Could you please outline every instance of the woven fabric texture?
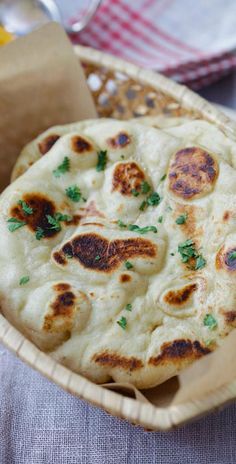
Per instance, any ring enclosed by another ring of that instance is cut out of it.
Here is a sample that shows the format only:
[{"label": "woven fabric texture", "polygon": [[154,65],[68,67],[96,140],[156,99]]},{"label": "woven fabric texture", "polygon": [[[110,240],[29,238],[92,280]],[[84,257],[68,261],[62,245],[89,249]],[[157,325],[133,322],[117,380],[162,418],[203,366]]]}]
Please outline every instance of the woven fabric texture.
[{"label": "woven fabric texture", "polygon": [[192,424],[167,433],[149,432],[110,415],[65,392],[20,361],[0,345],[0,397],[1,401],[0,418],[0,464],[7,464],[190,464],[235,464],[236,460],[236,405],[228,407],[223,411],[212,414]]}]

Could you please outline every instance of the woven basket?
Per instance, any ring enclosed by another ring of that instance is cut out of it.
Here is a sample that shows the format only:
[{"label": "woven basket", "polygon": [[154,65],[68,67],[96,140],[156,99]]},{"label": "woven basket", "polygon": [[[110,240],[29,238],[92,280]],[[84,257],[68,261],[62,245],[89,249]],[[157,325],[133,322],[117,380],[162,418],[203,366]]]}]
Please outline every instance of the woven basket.
[{"label": "woven basket", "polygon": [[[126,119],[133,117],[162,114],[169,116],[181,116],[188,115],[193,118],[199,118],[207,120],[215,124],[231,138],[236,139],[236,124],[217,109],[185,87],[179,85],[156,73],[144,70],[124,61],[107,55],[89,48],[75,46],[75,53],[84,65],[87,78],[95,100],[99,116]],[[64,367],[37,348],[9,323],[4,317],[0,314],[0,340],[21,359],[67,391],[96,405],[103,408],[110,413],[152,430],[169,430],[179,425],[192,420],[235,399],[236,395],[236,381],[213,393],[206,398],[174,406],[169,405],[163,406],[160,400],[159,407],[146,403],[107,389],[93,383]],[[173,381],[169,381],[167,389],[173,391]],[[160,386],[160,396],[162,399],[163,386]]]}]

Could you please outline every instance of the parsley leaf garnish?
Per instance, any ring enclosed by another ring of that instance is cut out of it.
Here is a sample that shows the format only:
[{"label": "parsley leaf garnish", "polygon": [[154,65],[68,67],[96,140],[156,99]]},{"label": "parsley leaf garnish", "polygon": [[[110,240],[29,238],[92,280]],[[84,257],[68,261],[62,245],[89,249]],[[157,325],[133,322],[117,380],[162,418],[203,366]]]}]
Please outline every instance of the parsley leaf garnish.
[{"label": "parsley leaf garnish", "polygon": [[8,230],[11,232],[13,232],[22,227],[27,224],[25,223],[27,222],[18,219],[16,218],[10,218],[7,220],[8,224]]},{"label": "parsley leaf garnish", "polygon": [[194,268],[195,270],[202,269],[204,266],[205,268],[206,262],[205,257],[204,259],[202,255],[199,255],[196,259],[195,268]]},{"label": "parsley leaf garnish", "polygon": [[127,261],[124,263],[127,270],[132,269],[134,267],[132,263],[128,261]]},{"label": "parsley leaf garnish", "polygon": [[119,227],[122,228],[126,228],[127,226],[123,221],[119,220],[117,222]]},{"label": "parsley leaf garnish", "polygon": [[101,259],[100,255],[98,255],[95,257],[95,261],[99,261]]},{"label": "parsley leaf garnish", "polygon": [[236,258],[236,251],[233,251],[229,253],[228,256],[228,260],[230,261],[234,261]]},{"label": "parsley leaf garnish", "polygon": [[127,321],[126,317],[122,316],[120,319],[120,320],[117,321],[117,324],[124,330],[126,329],[127,325]]},{"label": "parsley leaf garnish", "polygon": [[125,307],[125,310],[130,311],[132,311],[132,304],[128,303]]},{"label": "parsley leaf garnish", "polygon": [[142,202],[139,209],[142,211],[146,209],[146,207],[151,206],[157,206],[159,204],[161,200],[160,195],[156,192],[152,192],[147,198],[147,199]]},{"label": "parsley leaf garnish", "polygon": [[163,216],[160,216],[158,219],[158,223],[162,223],[163,221]]},{"label": "parsley leaf garnish", "polygon": [[206,265],[206,261],[201,254],[199,254],[195,247],[195,242],[191,239],[189,239],[184,242],[178,245],[178,252],[180,253],[182,262],[187,264],[192,257],[195,261],[195,266],[192,268],[195,270],[201,269]]},{"label": "parsley leaf garnish", "polygon": [[179,216],[176,220],[176,222],[175,220],[176,224],[180,225],[185,224],[188,217],[187,213],[183,213],[185,214]]},{"label": "parsley leaf garnish", "polygon": [[28,215],[34,214],[33,213],[33,208],[32,208],[23,200],[19,200],[18,202],[18,206],[19,205],[21,206],[24,213]]},{"label": "parsley leaf garnish", "polygon": [[135,189],[132,189],[131,191],[132,195],[136,197],[139,196],[140,193]]},{"label": "parsley leaf garnish", "polygon": [[48,221],[51,226],[51,229],[53,229],[57,231],[58,233],[61,229],[61,225],[60,223],[61,221],[65,222],[69,222],[73,219],[71,216],[67,215],[63,215],[62,213],[58,212],[53,216],[49,215],[46,215],[46,217]]},{"label": "parsley leaf garnish", "polygon": [[29,276],[22,276],[19,281],[19,285],[24,285],[29,282],[30,278]]},{"label": "parsley leaf garnish", "polygon": [[66,195],[74,202],[79,202],[81,199],[81,192],[79,187],[75,185],[71,186],[70,186],[64,191],[66,191]]},{"label": "parsley leaf garnish", "polygon": [[167,176],[167,174],[164,174],[161,178],[160,180],[161,182],[165,180]]},{"label": "parsley leaf garnish", "polygon": [[213,316],[210,314],[206,314],[206,316],[205,316],[203,321],[204,325],[208,327],[210,330],[214,330],[217,326],[218,325],[217,321],[214,316]]},{"label": "parsley leaf garnish", "polygon": [[70,167],[70,161],[68,157],[66,157],[68,156],[64,157],[63,162],[54,170],[53,171],[53,175],[58,178],[63,174],[64,174],[69,171]]},{"label": "parsley leaf garnish", "polygon": [[146,194],[151,190],[151,186],[149,185],[147,181],[143,181],[141,184],[141,193]]},{"label": "parsley leaf garnish", "polygon": [[37,240],[41,240],[44,236],[45,235],[44,231],[41,227],[37,227],[35,234],[35,236]]},{"label": "parsley leaf garnish", "polygon": [[128,225],[128,230],[138,232],[136,233],[144,234],[150,232],[158,233],[158,229],[154,226],[147,226],[142,228],[137,225],[133,224],[129,224],[131,225]]},{"label": "parsley leaf garnish", "polygon": [[107,150],[102,151],[102,150],[97,153],[98,157],[98,161],[97,163],[96,170],[99,172],[105,170],[106,165],[107,161]]}]

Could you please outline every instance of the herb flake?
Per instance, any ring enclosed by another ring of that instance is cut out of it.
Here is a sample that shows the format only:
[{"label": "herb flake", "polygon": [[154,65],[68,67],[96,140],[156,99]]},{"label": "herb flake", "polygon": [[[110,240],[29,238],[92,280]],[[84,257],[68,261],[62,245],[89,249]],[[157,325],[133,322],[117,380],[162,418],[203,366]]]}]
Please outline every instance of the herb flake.
[{"label": "herb flake", "polygon": [[214,330],[217,326],[218,325],[217,321],[213,315],[211,314],[206,314],[206,316],[205,316],[203,321],[204,325],[210,329],[210,330]]},{"label": "herb flake", "polygon": [[22,209],[25,214],[29,215],[33,214],[33,208],[32,208],[23,200],[19,200],[18,203],[18,205],[20,205]]},{"label": "herb flake", "polygon": [[130,311],[132,311],[132,304],[128,303],[125,307],[125,310]]},{"label": "herb flake", "polygon": [[133,268],[134,267],[132,263],[128,261],[127,261],[124,263],[127,270],[129,270]]},{"label": "herb flake", "polygon": [[143,194],[147,194],[149,191],[150,193],[151,187],[148,183],[147,181],[143,181],[141,184],[141,193]]},{"label": "herb flake", "polygon": [[181,215],[176,219],[175,223],[176,221],[176,224],[180,225],[185,224],[188,217],[187,213],[185,213]]},{"label": "herb flake", "polygon": [[19,281],[19,285],[24,285],[28,283],[30,279],[30,277],[28,276],[22,276]]},{"label": "herb flake", "polygon": [[44,231],[41,227],[37,227],[35,234],[35,236],[37,240],[41,240],[44,236],[45,235]]},{"label": "herb flake", "polygon": [[74,202],[78,202],[82,199],[81,198],[82,195],[79,187],[75,185],[71,185],[73,186],[70,186],[65,190],[67,197],[71,199]]},{"label": "herb flake", "polygon": [[154,226],[147,226],[142,228],[137,225],[133,224],[129,224],[131,225],[128,225],[128,230],[138,232],[136,233],[144,234],[150,232],[158,233],[158,229]]},{"label": "herb flake", "polygon": [[127,325],[127,321],[126,317],[122,316],[120,319],[120,320],[117,321],[117,324],[124,330],[126,329]]},{"label": "herb flake", "polygon": [[54,170],[53,171],[53,175],[57,178],[61,177],[61,176],[70,170],[70,161],[68,157],[66,156],[65,156],[61,164]]},{"label": "herb flake", "polygon": [[160,180],[161,182],[165,180],[167,176],[167,174],[164,174],[161,178]]},{"label": "herb flake", "polygon": [[158,219],[158,223],[162,223],[163,221],[163,216],[160,216]]},{"label": "herb flake", "polygon": [[228,256],[228,260],[230,261],[234,261],[236,258],[236,251],[233,251],[229,253]]},{"label": "herb flake", "polygon": [[101,258],[100,255],[97,255],[95,258],[96,263],[98,260],[99,262]]},{"label": "herb flake", "polygon": [[104,171],[107,163],[107,150],[102,150],[97,153],[98,157],[97,165],[96,168],[97,172]]},{"label": "herb flake", "polygon": [[11,232],[13,232],[22,227],[26,225],[26,222],[13,217],[7,220],[8,224],[8,230]]}]

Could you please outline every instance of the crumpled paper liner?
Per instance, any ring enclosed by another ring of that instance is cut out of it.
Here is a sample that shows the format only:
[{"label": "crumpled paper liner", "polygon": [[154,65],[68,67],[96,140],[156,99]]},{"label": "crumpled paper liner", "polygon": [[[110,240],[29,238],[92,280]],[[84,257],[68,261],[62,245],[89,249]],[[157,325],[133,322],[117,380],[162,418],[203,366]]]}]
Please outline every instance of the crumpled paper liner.
[{"label": "crumpled paper liner", "polygon": [[[96,110],[91,95],[87,86],[83,71],[64,31],[58,24],[50,23],[25,37],[16,40],[0,49],[0,182],[0,188],[6,186],[9,181],[11,169],[20,151],[25,144],[44,130],[53,125],[73,122],[79,120],[97,117]],[[159,407],[166,407],[170,405],[178,405],[204,397],[236,379],[236,365],[235,361],[236,345],[236,329],[222,343],[221,348],[194,363],[188,368],[181,372],[179,376],[171,379],[161,385],[141,392],[132,385],[124,383],[110,383],[102,385],[126,396],[130,396],[141,402],[147,402]]]},{"label": "crumpled paper liner", "polygon": [[62,27],[55,23],[50,23],[35,31],[27,36],[18,39],[0,48],[0,162],[1,170],[0,185],[1,189],[9,183],[9,174],[22,147],[40,133],[52,125],[68,123],[87,118],[97,117],[95,107],[86,83],[82,69],[70,43]]}]

